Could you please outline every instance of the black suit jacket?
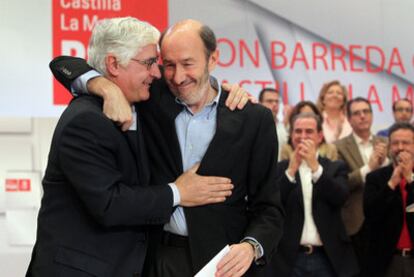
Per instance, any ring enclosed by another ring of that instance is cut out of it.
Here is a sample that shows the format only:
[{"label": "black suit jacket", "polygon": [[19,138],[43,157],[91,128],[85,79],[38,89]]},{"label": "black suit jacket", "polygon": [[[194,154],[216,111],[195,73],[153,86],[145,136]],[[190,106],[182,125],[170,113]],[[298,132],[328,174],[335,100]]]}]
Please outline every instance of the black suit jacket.
[{"label": "black suit jacket", "polygon": [[[264,248],[265,255],[264,262],[268,262],[271,254],[280,238],[281,234],[283,212],[281,208],[279,197],[279,190],[276,182],[277,144],[275,128],[270,111],[258,105],[249,104],[241,111],[231,111],[224,105],[228,92],[223,92],[219,100],[217,115],[217,127],[216,132],[201,162],[198,174],[205,175],[230,177],[235,187],[231,196],[224,203],[184,209],[188,227],[193,266],[195,273],[210,260],[224,245],[237,243],[245,237],[249,236],[258,240]],[[146,102],[141,106],[147,145],[149,150],[153,175],[161,184],[175,179],[182,173],[182,164],[180,150],[175,128],[174,119],[183,108],[175,102],[174,97],[169,93],[165,82],[157,82],[152,88],[150,101]]]},{"label": "black suit jacket", "polygon": [[[237,243],[247,235],[258,240],[264,248],[265,255],[261,262],[268,262],[281,236],[283,215],[276,178],[277,151],[278,147],[275,126],[270,111],[259,105],[248,104],[243,110],[232,112],[225,107],[226,91],[219,99],[217,118],[217,130],[201,163],[198,173],[204,175],[229,177],[235,185],[232,195],[224,203],[184,209],[188,227],[191,252],[194,274],[198,271],[220,250],[227,244]],[[153,182],[161,185],[175,180],[183,171],[181,154],[175,128],[174,120],[183,107],[177,104],[163,80],[153,82],[150,100],[139,104],[143,121],[144,136],[149,155]],[[51,67],[55,77],[68,88],[76,77],[90,69],[82,60],[72,58],[73,67],[64,56],[51,62]],[[251,275],[260,275],[259,271],[253,266],[251,270]],[[73,74],[69,77],[66,73],[69,65]]]},{"label": "black suit jacket", "polygon": [[172,210],[172,191],[166,186],[149,186],[140,179],[137,164],[138,157],[134,146],[136,142],[118,129],[111,121],[102,114],[102,100],[91,96],[83,96],[73,100],[61,117],[54,132],[46,171],[43,181],[44,193],[38,218],[37,238],[27,276],[109,276],[141,276],[147,241],[145,225],[168,223]]},{"label": "black suit jacket", "polygon": [[[339,276],[353,276],[358,272],[358,268],[357,264],[350,240],[346,233],[344,225],[341,218],[341,209],[347,198],[349,191],[347,184],[347,166],[341,161],[333,161],[323,158],[319,158],[320,165],[323,167],[323,173],[316,183],[313,184],[312,207],[312,211],[314,220],[326,253],[338,277]],[[304,208],[303,197],[299,172],[295,176],[296,183],[291,183],[284,172],[288,169],[289,160],[279,162],[277,170],[278,182],[281,189],[281,198],[286,214],[286,218],[284,226],[284,232],[277,252],[272,261],[272,265],[275,276],[291,276],[293,267],[297,257],[304,221]]]},{"label": "black suit jacket", "polygon": [[[393,171],[393,165],[388,166],[376,170],[367,175],[364,196],[364,205],[365,221],[371,231],[369,245],[369,252],[367,256],[367,266],[371,276],[383,276],[387,268],[391,261],[399,239],[403,223],[403,209],[402,198],[399,185],[394,191],[387,185]],[[414,213],[406,213],[406,218],[410,236],[412,241],[414,241]],[[407,205],[414,203],[414,183],[406,185],[407,197]]]}]

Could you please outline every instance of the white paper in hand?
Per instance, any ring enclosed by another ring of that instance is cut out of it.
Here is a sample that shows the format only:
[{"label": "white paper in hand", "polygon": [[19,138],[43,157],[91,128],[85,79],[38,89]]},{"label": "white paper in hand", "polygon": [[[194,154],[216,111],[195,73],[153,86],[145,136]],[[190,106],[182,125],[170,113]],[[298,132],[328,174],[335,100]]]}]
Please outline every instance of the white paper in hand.
[{"label": "white paper in hand", "polygon": [[211,259],[209,263],[204,266],[194,277],[214,277],[217,269],[217,266],[220,261],[230,250],[230,249],[229,245],[226,245],[216,256]]},{"label": "white paper in hand", "polygon": [[410,204],[410,205],[406,207],[406,212],[414,212],[414,203],[412,204]]}]

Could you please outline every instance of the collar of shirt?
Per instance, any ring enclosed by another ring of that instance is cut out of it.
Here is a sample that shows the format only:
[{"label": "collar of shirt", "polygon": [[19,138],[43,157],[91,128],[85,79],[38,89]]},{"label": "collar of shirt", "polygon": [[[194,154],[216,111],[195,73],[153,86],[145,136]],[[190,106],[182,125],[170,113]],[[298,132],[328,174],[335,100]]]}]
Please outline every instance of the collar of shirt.
[{"label": "collar of shirt", "polygon": [[[213,108],[217,105],[221,95],[222,91],[221,86],[217,85],[219,84],[217,79],[215,77],[211,76],[210,77],[210,84],[217,92],[217,94],[214,99],[210,102],[206,104],[204,108],[209,107],[210,107],[209,113],[211,112]],[[193,115],[192,111],[191,110],[186,103],[185,103],[178,98],[176,96],[175,100],[176,102],[184,107],[186,111]]]},{"label": "collar of shirt", "polygon": [[358,146],[359,145],[363,145],[372,144],[373,140],[373,136],[371,133],[368,139],[368,141],[365,141],[354,132],[352,133],[355,140]]},{"label": "collar of shirt", "polygon": [[128,130],[129,131],[136,131],[137,129],[137,113],[135,109],[135,106],[133,105],[131,106],[132,114],[132,123]]}]

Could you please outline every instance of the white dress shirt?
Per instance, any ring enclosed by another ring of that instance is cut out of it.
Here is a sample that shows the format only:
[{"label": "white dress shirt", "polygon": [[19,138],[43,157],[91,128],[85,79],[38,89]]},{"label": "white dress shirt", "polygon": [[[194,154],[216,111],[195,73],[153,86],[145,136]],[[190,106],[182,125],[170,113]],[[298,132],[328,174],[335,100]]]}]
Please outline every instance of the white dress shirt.
[{"label": "white dress shirt", "polygon": [[[362,180],[365,184],[366,176],[366,175],[372,171],[368,166],[369,160],[372,154],[374,149],[373,138],[372,133],[367,141],[365,141],[357,135],[354,133],[352,134],[355,140],[357,145],[364,164],[365,165],[360,168],[360,172],[362,179]],[[381,166],[381,167],[386,166],[389,162],[388,158],[386,158]]]},{"label": "white dress shirt", "polygon": [[[300,243],[302,245],[310,245],[319,246],[323,245],[313,217],[312,205],[313,187],[313,183],[317,182],[323,173],[323,169],[320,164],[318,168],[313,174],[310,168],[304,160],[302,162],[299,168],[299,173],[301,184],[302,192],[304,207],[304,221]],[[288,174],[287,169],[285,173],[291,183],[296,183],[295,177]]]}]

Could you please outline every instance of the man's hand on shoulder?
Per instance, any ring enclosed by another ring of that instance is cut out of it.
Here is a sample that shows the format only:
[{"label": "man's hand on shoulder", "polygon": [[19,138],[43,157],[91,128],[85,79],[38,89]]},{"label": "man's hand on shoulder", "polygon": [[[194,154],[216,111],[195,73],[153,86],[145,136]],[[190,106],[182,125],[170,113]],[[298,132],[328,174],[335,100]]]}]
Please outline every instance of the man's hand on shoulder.
[{"label": "man's hand on shoulder", "polygon": [[236,108],[240,110],[244,108],[248,101],[250,101],[253,103],[257,103],[257,100],[241,87],[239,85],[235,84],[231,85],[226,83],[221,85],[223,86],[222,87],[229,92],[228,98],[226,100],[226,105],[231,111],[235,110]]}]

